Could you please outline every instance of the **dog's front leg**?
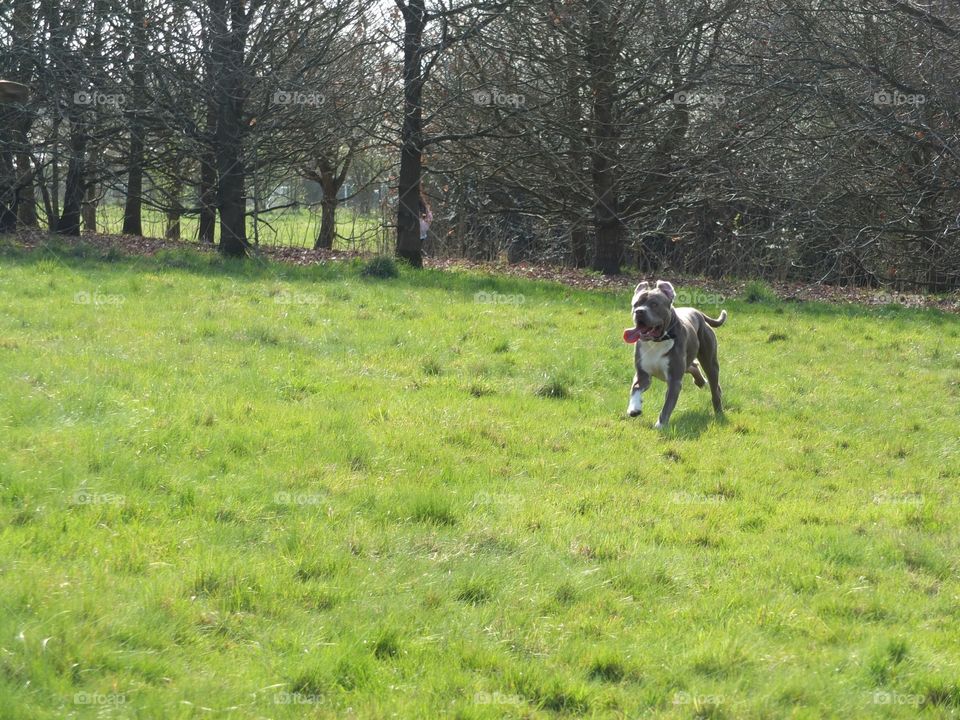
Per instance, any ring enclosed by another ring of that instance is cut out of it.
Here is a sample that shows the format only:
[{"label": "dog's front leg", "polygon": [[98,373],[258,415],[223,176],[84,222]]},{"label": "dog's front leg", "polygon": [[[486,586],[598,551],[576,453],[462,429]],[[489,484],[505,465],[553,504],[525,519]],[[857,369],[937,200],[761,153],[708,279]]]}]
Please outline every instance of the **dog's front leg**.
[{"label": "dog's front leg", "polygon": [[682,386],[683,373],[681,371],[678,378],[671,376],[668,381],[668,385],[663,406],[658,421],[654,427],[658,429],[665,429],[668,425],[671,415],[677,403]]},{"label": "dog's front leg", "polygon": [[641,414],[642,408],[642,398],[643,394],[649,387],[651,383],[651,378],[645,371],[638,369],[632,385],[630,398],[627,412],[630,417],[635,417]]}]

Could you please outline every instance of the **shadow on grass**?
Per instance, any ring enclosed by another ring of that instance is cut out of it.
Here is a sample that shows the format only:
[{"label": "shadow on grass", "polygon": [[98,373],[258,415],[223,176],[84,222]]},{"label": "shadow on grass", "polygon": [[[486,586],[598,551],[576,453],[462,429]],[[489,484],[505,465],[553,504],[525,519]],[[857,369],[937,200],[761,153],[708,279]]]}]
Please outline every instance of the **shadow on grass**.
[{"label": "shadow on grass", "polygon": [[725,415],[715,416],[712,411],[704,410],[691,410],[676,412],[671,419],[670,433],[678,439],[691,440],[699,438],[711,425],[727,425],[728,421]]},{"label": "shadow on grass", "polygon": [[932,322],[937,325],[960,323],[960,316],[937,308],[914,308],[894,304],[870,306],[852,303],[831,303],[819,300],[797,301],[747,302],[743,300],[735,300],[727,303],[725,307],[732,308],[730,321],[735,319],[734,312],[753,315],[762,314],[772,316],[798,317],[815,321],[819,319],[829,320],[846,319],[870,322],[880,319],[891,319],[913,322],[926,327]]},{"label": "shadow on grass", "polygon": [[11,237],[0,237],[0,261],[26,266],[52,260],[75,272],[109,269],[129,273],[152,273],[169,270],[207,277],[228,277],[237,281],[318,282],[330,283],[348,279],[367,284],[387,283],[397,286],[420,289],[440,289],[462,294],[481,305],[514,304],[521,306],[537,300],[556,300],[557,293],[578,294],[581,300],[608,304],[614,296],[603,293],[587,293],[553,282],[532,283],[526,279],[467,271],[452,272],[432,269],[414,270],[400,260],[400,276],[396,278],[373,277],[363,273],[369,259],[359,258],[330,261],[303,266],[257,257],[243,259],[227,258],[214,251],[201,249],[195,244],[184,243],[182,248],[160,250],[150,256],[124,253],[115,248],[105,249],[82,240],[49,236],[40,247],[26,248],[16,245]]},{"label": "shadow on grass", "polygon": [[[365,283],[385,282],[413,288],[448,290],[469,295],[499,293],[511,298],[473,298],[479,302],[516,302],[521,305],[548,297],[555,302],[557,294],[576,295],[578,302],[586,301],[604,307],[627,307],[629,292],[591,291],[574,289],[560,283],[479,273],[475,271],[414,270],[401,264],[400,278],[383,279],[362,276],[366,260],[359,258],[301,266],[261,258],[241,259],[226,258],[213,251],[201,251],[196,244],[184,243],[182,249],[162,250],[151,256],[128,254],[113,249],[105,250],[86,242],[53,236],[40,248],[26,249],[14,244],[12,237],[0,237],[0,259],[6,262],[29,265],[53,258],[75,271],[97,267],[122,269],[128,272],[153,272],[168,269],[205,276],[224,276],[253,282],[266,280],[287,281],[333,282],[350,278]],[[803,316],[814,321],[844,318],[855,320],[874,321],[880,317],[923,326],[960,324],[960,316],[937,309],[917,309],[894,305],[875,307],[818,302],[748,302],[731,298],[722,305],[731,313],[731,322],[736,322],[738,316],[768,315]]]}]

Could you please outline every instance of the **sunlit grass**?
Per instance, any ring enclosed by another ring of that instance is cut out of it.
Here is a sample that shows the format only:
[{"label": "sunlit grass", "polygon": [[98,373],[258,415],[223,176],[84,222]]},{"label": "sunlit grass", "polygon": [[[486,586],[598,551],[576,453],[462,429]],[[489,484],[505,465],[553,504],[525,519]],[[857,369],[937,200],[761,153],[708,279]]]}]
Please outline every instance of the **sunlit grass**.
[{"label": "sunlit grass", "polygon": [[[397,279],[364,276],[360,263],[297,268],[182,253],[111,262],[68,257],[64,246],[24,255],[7,250],[0,262],[0,718],[211,718],[884,717],[947,716],[960,710],[958,619],[960,320],[934,312],[724,300],[731,319],[718,332],[727,417],[714,421],[708,394],[687,382],[668,434],[652,429],[664,386],[655,382],[640,419],[625,418],[632,350],[620,340],[630,298],[517,280],[403,269]],[[482,291],[524,296],[522,304],[476,302]]]},{"label": "sunlit grass", "polygon": [[[247,233],[249,242],[272,246],[276,245],[312,248],[320,230],[320,210],[289,208],[259,215],[260,222],[255,224],[252,217],[248,218]],[[334,244],[335,249],[380,253],[392,251],[392,243],[389,232],[382,227],[381,219],[376,214],[362,215],[343,205],[337,212],[337,237]],[[105,203],[98,206],[97,221],[99,233],[119,234],[123,225],[123,209],[120,205]],[[142,214],[142,228],[145,236],[160,238],[165,236],[167,222],[163,213],[146,206]],[[181,219],[181,240],[196,241],[198,234],[198,220],[196,216],[184,215]],[[216,228],[216,238],[219,239],[219,223]]]}]

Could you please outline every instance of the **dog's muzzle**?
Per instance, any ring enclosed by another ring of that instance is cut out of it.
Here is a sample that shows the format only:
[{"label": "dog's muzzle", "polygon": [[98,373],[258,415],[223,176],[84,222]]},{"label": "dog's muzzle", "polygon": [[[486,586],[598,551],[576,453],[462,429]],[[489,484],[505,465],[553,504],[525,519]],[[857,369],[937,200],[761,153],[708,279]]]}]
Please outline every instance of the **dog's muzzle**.
[{"label": "dog's muzzle", "polygon": [[623,338],[625,342],[632,344],[638,341],[649,341],[659,339],[663,334],[663,326],[645,326],[641,325],[633,328],[627,328],[624,332]]}]

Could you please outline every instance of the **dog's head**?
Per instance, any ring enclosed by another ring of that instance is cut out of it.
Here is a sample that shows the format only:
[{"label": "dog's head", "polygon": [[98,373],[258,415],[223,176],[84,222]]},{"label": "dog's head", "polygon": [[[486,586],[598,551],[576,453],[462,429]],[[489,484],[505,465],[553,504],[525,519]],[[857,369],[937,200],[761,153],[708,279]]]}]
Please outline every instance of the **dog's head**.
[{"label": "dog's head", "polygon": [[666,333],[672,321],[673,312],[672,304],[676,295],[672,284],[666,281],[659,280],[652,286],[647,282],[641,282],[636,286],[632,302],[632,311],[634,323],[634,328],[626,330],[623,338],[628,342],[656,340]]}]

